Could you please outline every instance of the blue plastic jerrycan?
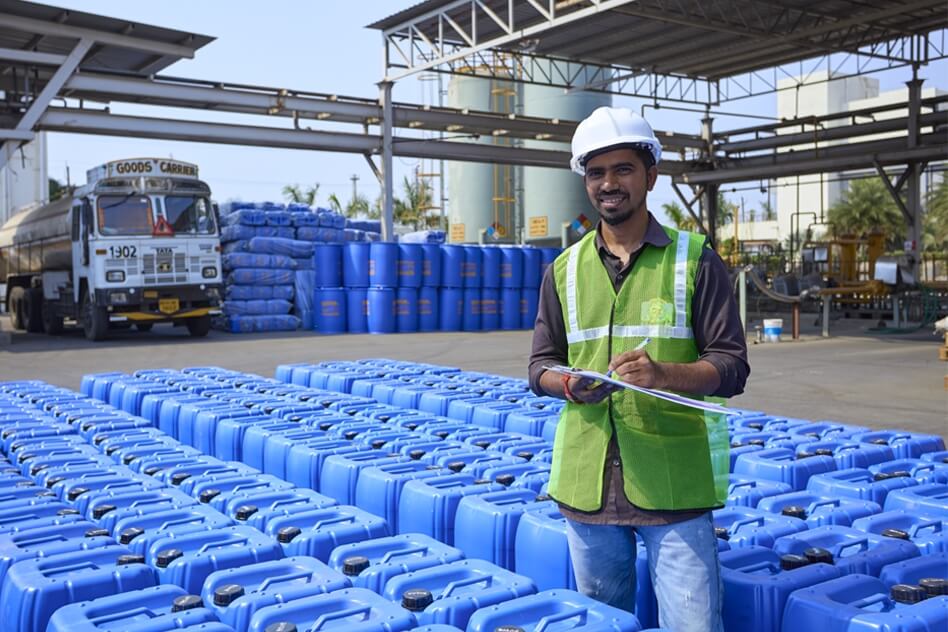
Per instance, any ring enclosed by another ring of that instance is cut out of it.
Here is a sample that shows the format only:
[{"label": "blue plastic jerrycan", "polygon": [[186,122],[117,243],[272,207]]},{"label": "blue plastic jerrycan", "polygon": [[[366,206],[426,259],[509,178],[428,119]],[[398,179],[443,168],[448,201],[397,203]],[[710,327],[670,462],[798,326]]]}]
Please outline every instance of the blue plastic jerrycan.
[{"label": "blue plastic jerrycan", "polygon": [[737,457],[733,467],[733,472],[744,477],[755,479],[762,479],[786,483],[797,491],[805,489],[811,476],[836,471],[836,463],[831,456],[817,455],[798,459],[794,451],[786,448],[766,448],[760,450],[744,453]]},{"label": "blue plastic jerrycan", "polygon": [[606,632],[636,632],[642,629],[639,620],[632,614],[591,599],[574,591],[562,589],[545,591],[511,600],[476,611],[468,621],[467,632],[493,632],[499,629],[547,630],[551,629]]},{"label": "blue plastic jerrycan", "polygon": [[161,632],[180,629],[218,621],[214,613],[206,607],[200,596],[189,594],[178,586],[162,585],[70,604],[57,610],[50,619],[47,632]]},{"label": "blue plastic jerrycan", "polygon": [[765,498],[791,492],[792,490],[789,484],[773,481],[753,479],[732,474],[729,475],[728,492],[726,504],[730,506],[758,507],[758,503]]},{"label": "blue plastic jerrycan", "polygon": [[514,572],[530,577],[536,584],[540,590],[563,589],[576,590],[576,583],[567,541],[567,524],[558,507],[553,506],[539,510],[527,512],[522,516],[516,533],[514,551],[515,555]]},{"label": "blue plastic jerrycan", "polygon": [[881,512],[881,506],[871,501],[825,496],[807,491],[800,491],[782,494],[762,499],[756,508],[769,512],[797,518],[804,520],[809,528],[828,525],[850,526],[854,520]]},{"label": "blue plastic jerrycan", "polygon": [[415,628],[417,624],[414,616],[400,606],[366,589],[351,588],[262,608],[253,615],[246,632],[264,632],[268,630],[317,630],[329,627],[338,630],[349,630],[365,632],[402,632]]},{"label": "blue plastic jerrycan", "polygon": [[849,469],[815,475],[808,483],[807,490],[824,496],[849,498],[872,501],[884,507],[887,495],[893,491],[918,485],[918,481],[908,476],[895,476],[880,474],[872,474],[868,469],[858,468]]},{"label": "blue plastic jerrycan", "polygon": [[371,513],[384,518],[389,525],[394,527],[398,524],[397,515],[400,496],[405,484],[410,480],[425,479],[443,475],[449,471],[440,466],[416,460],[405,461],[369,467],[361,472],[356,484],[355,505]]},{"label": "blue plastic jerrycan", "polygon": [[282,545],[287,555],[306,555],[327,561],[333,549],[341,545],[390,535],[388,524],[381,517],[376,516],[354,506],[340,505],[331,507],[299,512],[269,520],[266,527],[266,532]]},{"label": "blue plastic jerrycan", "polygon": [[219,619],[239,630],[246,630],[254,614],[259,610],[268,606],[287,603],[297,600],[348,588],[352,586],[348,578],[315,558],[303,556],[296,556],[217,571],[210,574],[204,582],[202,593],[203,600]]},{"label": "blue plastic jerrycan", "polygon": [[0,535],[0,587],[7,572],[11,566],[22,560],[43,558],[59,554],[92,549],[117,544],[107,531],[88,521],[76,521],[65,524],[40,526]]},{"label": "blue plastic jerrycan", "polygon": [[905,488],[893,492],[887,497],[883,506],[886,511],[900,509],[917,512],[923,512],[948,518],[948,484],[932,483],[927,483],[912,487]]},{"label": "blue plastic jerrycan", "polygon": [[439,623],[465,628],[470,617],[476,610],[512,599],[537,593],[536,587],[531,579],[518,575],[482,560],[462,560],[398,575],[388,580],[381,594],[414,614],[420,625]]},{"label": "blue plastic jerrycan", "polygon": [[203,504],[207,504],[218,510],[223,511],[231,499],[248,494],[273,492],[278,491],[292,491],[297,489],[290,483],[270,474],[237,474],[217,478],[211,477],[197,482],[191,487],[189,494]]},{"label": "blue plastic jerrycan", "polygon": [[8,570],[0,596],[0,615],[6,629],[22,632],[43,632],[52,614],[59,608],[68,604],[150,587],[157,583],[153,569],[145,564],[143,557],[134,555],[124,546],[106,546],[96,549],[55,555],[45,558],[19,562]]},{"label": "blue plastic jerrycan", "polygon": [[137,516],[190,506],[197,504],[196,500],[180,491],[168,488],[143,491],[125,491],[114,494],[97,495],[89,500],[86,507],[86,516],[90,519],[96,521],[103,527],[113,531],[116,522],[124,517]]},{"label": "blue plastic jerrycan", "polygon": [[911,459],[899,459],[879,464],[873,465],[868,468],[874,475],[882,473],[890,476],[907,474],[921,483],[948,483],[948,464],[939,461],[909,458]]},{"label": "blue plastic jerrycan", "polygon": [[460,500],[466,496],[478,495],[496,491],[502,491],[503,487],[486,479],[478,479],[471,475],[460,473],[410,481],[404,485],[399,502],[397,532],[402,533],[416,532],[425,534],[452,546],[454,542],[455,515]]},{"label": "blue plastic jerrycan", "polygon": [[799,518],[771,513],[763,510],[743,507],[727,507],[713,511],[714,528],[716,537],[727,541],[731,549],[754,545],[771,547],[776,539],[791,534],[798,533],[807,529],[807,524]]},{"label": "blue plastic jerrycan", "polygon": [[928,597],[921,587],[901,584],[888,589],[879,579],[860,574],[852,574],[796,591],[788,599],[782,625],[783,632],[803,632],[817,630],[828,632],[848,632],[858,630],[885,630],[895,632],[926,632],[944,629],[948,622],[948,596]]},{"label": "blue plastic jerrycan", "polygon": [[394,576],[463,559],[464,555],[460,550],[439,542],[428,536],[421,534],[402,534],[400,535],[380,538],[347,544],[336,547],[331,553],[328,564],[351,579],[354,586],[368,589],[380,594],[386,582]]},{"label": "blue plastic jerrycan", "polygon": [[[922,556],[887,565],[882,570],[879,577],[887,587],[899,584],[921,585],[922,580],[933,579],[948,582],[948,552],[943,551]],[[934,593],[940,591],[930,591]]]},{"label": "blue plastic jerrycan", "polygon": [[729,632],[779,632],[787,598],[795,590],[821,583],[840,576],[840,570],[828,564],[810,563],[805,557],[798,555],[781,556],[766,547],[753,545],[720,553],[721,572],[724,589],[724,600],[723,615],[725,627]]},{"label": "blue plastic jerrycan", "polygon": [[261,531],[265,531],[269,520],[301,512],[335,506],[339,504],[332,498],[311,490],[295,488],[273,490],[258,490],[230,496],[222,508],[222,512],[241,523],[251,526]]},{"label": "blue plastic jerrycan", "polygon": [[861,573],[877,577],[885,565],[920,556],[919,548],[912,543],[899,539],[869,534],[850,527],[836,526],[824,526],[779,538],[773,545],[773,550],[781,555],[791,554],[802,555],[812,561],[829,563],[834,565],[844,573]]},{"label": "blue plastic jerrycan", "polygon": [[508,570],[514,570],[514,548],[516,532],[522,517],[526,512],[547,509],[554,505],[553,500],[537,501],[537,494],[529,490],[509,489],[475,496],[464,497],[459,503],[455,520],[455,546],[463,551],[466,557],[486,560]]},{"label": "blue plastic jerrycan", "polygon": [[233,520],[212,508],[202,505],[193,505],[184,507],[139,515],[131,515],[116,520],[112,530],[119,543],[129,547],[134,553],[145,555],[155,541],[170,536],[181,536],[196,532],[208,532],[233,525]]},{"label": "blue plastic jerrycan", "polygon": [[851,524],[854,529],[887,537],[910,541],[917,546],[923,555],[948,551],[948,515],[940,515],[921,513],[905,510],[892,510],[858,519]]},{"label": "blue plastic jerrycan", "polygon": [[155,568],[160,583],[177,585],[192,593],[200,593],[204,581],[212,572],[282,558],[284,553],[278,543],[255,529],[243,526],[234,526],[199,532],[193,532],[181,535],[169,535],[152,542],[146,554],[148,563]]}]

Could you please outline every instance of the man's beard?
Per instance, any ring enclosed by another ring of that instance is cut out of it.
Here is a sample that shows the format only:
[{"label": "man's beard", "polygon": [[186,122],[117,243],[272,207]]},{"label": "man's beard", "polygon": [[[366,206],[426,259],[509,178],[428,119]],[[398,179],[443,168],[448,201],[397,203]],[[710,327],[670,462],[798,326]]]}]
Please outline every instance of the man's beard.
[{"label": "man's beard", "polygon": [[611,226],[616,226],[621,224],[631,218],[635,211],[635,208],[630,208],[626,211],[615,215],[611,215],[600,213],[600,218],[605,222]]}]

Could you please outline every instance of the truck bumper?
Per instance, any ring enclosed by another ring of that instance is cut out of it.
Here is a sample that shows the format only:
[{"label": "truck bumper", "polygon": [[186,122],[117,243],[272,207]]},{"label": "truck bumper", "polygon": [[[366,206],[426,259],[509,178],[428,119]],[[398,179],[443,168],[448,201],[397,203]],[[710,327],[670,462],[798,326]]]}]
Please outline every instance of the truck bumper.
[{"label": "truck bumper", "polygon": [[169,286],[157,288],[126,288],[119,290],[96,290],[96,303],[106,307],[109,311],[110,322],[122,322],[126,321],[141,322],[166,322],[221,314],[220,307],[222,291],[221,285],[208,285],[203,288],[195,285]]}]

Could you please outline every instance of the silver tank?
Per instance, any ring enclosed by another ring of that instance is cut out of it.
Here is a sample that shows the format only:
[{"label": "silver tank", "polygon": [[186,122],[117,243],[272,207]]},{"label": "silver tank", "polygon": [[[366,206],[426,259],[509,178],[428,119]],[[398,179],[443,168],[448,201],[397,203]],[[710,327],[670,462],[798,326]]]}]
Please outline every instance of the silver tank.
[{"label": "silver tank", "polygon": [[70,211],[73,198],[66,197],[41,207],[27,209],[13,215],[0,229],[0,279],[5,279],[8,274],[39,273],[43,271],[71,269],[72,263]]}]

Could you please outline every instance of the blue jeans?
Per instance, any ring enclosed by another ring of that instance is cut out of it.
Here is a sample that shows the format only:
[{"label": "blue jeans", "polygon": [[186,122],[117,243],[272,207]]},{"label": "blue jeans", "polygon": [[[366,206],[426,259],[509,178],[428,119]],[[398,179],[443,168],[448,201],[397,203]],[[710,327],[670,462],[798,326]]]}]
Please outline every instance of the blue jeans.
[{"label": "blue jeans", "polygon": [[584,524],[567,519],[567,537],[578,589],[582,593],[597,600],[630,612],[634,611],[636,596],[635,562],[636,558],[636,532],[643,539],[648,557],[648,568],[659,606],[659,626],[675,632],[723,632],[722,613],[722,589],[717,544],[714,534],[711,512],[697,518],[671,525],[638,527]]}]

